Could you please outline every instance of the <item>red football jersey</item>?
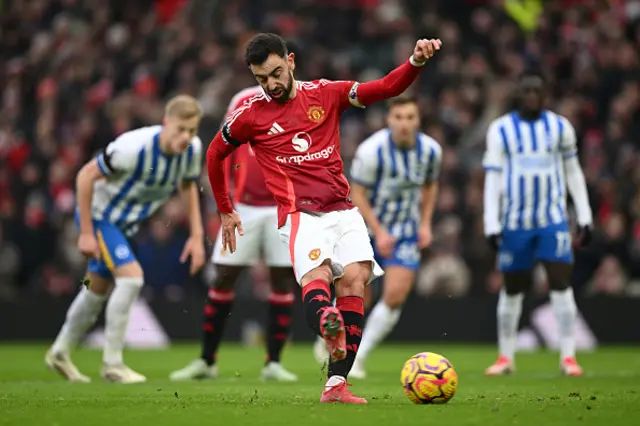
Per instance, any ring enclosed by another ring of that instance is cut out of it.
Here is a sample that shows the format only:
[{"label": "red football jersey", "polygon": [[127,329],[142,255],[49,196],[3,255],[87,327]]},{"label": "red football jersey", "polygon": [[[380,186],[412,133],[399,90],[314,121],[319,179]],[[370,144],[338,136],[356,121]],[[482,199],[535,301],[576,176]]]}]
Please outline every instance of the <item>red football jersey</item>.
[{"label": "red football jersey", "polygon": [[[233,181],[233,200],[245,204],[255,206],[275,206],[276,203],[272,194],[265,184],[265,179],[254,153],[248,144],[242,146],[235,150],[231,156],[226,158],[225,169],[227,174],[226,177],[232,177]],[[257,95],[261,94],[262,90],[260,86],[255,86],[243,90],[234,96],[229,105],[227,116],[250,99]]]},{"label": "red football jersey", "polygon": [[227,142],[237,146],[249,142],[264,175],[267,188],[271,191],[278,205],[279,226],[284,225],[288,214],[297,211],[326,212],[354,208],[350,198],[350,187],[343,171],[344,167],[340,154],[339,122],[342,112],[351,105],[350,100],[355,98],[349,96],[351,92],[355,93],[357,82],[320,80],[311,82],[296,82],[296,97],[283,104],[276,102],[263,92],[250,99],[229,115],[222,129],[222,136]]},{"label": "red football jersey", "polygon": [[296,211],[327,212],[352,208],[349,185],[343,173],[343,165],[340,155],[339,120],[341,113],[350,105],[361,107],[399,95],[406,90],[418,75],[421,68],[426,62],[415,62],[413,57],[380,79],[363,83],[321,80],[312,82],[296,82],[296,96],[283,104],[276,102],[263,92],[246,101],[228,116],[227,121],[213,139],[207,151],[207,165],[209,181],[220,212],[225,215],[234,211],[228,196],[228,187],[224,172],[224,159],[242,144],[250,143],[262,169],[267,187],[273,194],[278,206],[279,226],[284,225],[288,214]]}]

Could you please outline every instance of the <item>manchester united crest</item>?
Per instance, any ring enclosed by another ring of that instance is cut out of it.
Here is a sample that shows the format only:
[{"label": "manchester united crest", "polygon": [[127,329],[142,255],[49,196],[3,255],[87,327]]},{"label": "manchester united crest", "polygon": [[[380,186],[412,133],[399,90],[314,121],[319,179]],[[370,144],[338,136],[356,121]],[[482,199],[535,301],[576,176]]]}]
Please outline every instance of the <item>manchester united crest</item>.
[{"label": "manchester united crest", "polygon": [[308,117],[312,122],[319,123],[324,119],[325,113],[324,109],[320,106],[316,105],[309,107],[308,113]]},{"label": "manchester united crest", "polygon": [[322,251],[318,248],[311,250],[308,255],[308,256],[311,261],[317,261],[320,256],[321,252]]}]

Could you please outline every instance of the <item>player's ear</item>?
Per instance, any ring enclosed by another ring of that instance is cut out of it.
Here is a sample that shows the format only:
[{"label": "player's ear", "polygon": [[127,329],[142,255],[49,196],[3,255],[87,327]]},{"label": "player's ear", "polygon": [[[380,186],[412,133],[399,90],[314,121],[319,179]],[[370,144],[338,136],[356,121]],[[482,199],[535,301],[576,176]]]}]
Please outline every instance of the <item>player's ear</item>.
[{"label": "player's ear", "polygon": [[287,57],[287,61],[288,65],[291,70],[291,71],[295,70],[295,54],[293,53],[289,53],[289,54]]}]

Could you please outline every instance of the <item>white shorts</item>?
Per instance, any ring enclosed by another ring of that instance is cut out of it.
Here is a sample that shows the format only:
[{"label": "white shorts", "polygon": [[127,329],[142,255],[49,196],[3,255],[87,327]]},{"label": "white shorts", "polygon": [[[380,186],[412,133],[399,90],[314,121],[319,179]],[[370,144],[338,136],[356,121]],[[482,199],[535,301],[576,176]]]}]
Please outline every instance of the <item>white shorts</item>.
[{"label": "white shorts", "polygon": [[291,262],[287,246],[281,240],[277,227],[277,207],[273,206],[260,207],[243,204],[236,204],[236,210],[242,220],[244,235],[240,236],[236,235],[236,250],[232,255],[228,250],[223,253],[222,248],[221,230],[217,238],[212,256],[212,262],[216,264],[234,266],[254,266],[262,257],[268,267],[291,267]]},{"label": "white shorts", "polygon": [[367,284],[384,273],[375,260],[370,238],[364,221],[357,208],[346,210],[325,213],[307,213],[297,212],[289,215],[284,226],[279,229],[282,240],[288,245],[296,279],[300,283],[301,279],[305,274],[321,265],[328,258],[334,264],[338,264],[344,267],[350,264],[363,261],[371,261],[373,267],[370,279]]}]

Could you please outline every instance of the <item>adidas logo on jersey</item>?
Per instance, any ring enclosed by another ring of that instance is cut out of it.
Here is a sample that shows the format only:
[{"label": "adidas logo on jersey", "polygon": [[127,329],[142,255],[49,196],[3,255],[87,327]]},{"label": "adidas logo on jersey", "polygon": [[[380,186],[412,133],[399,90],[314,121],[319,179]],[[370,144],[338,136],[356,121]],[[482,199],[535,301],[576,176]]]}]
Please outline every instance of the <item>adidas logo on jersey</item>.
[{"label": "adidas logo on jersey", "polygon": [[270,135],[272,135],[284,132],[284,129],[276,122],[275,121],[267,134]]}]

